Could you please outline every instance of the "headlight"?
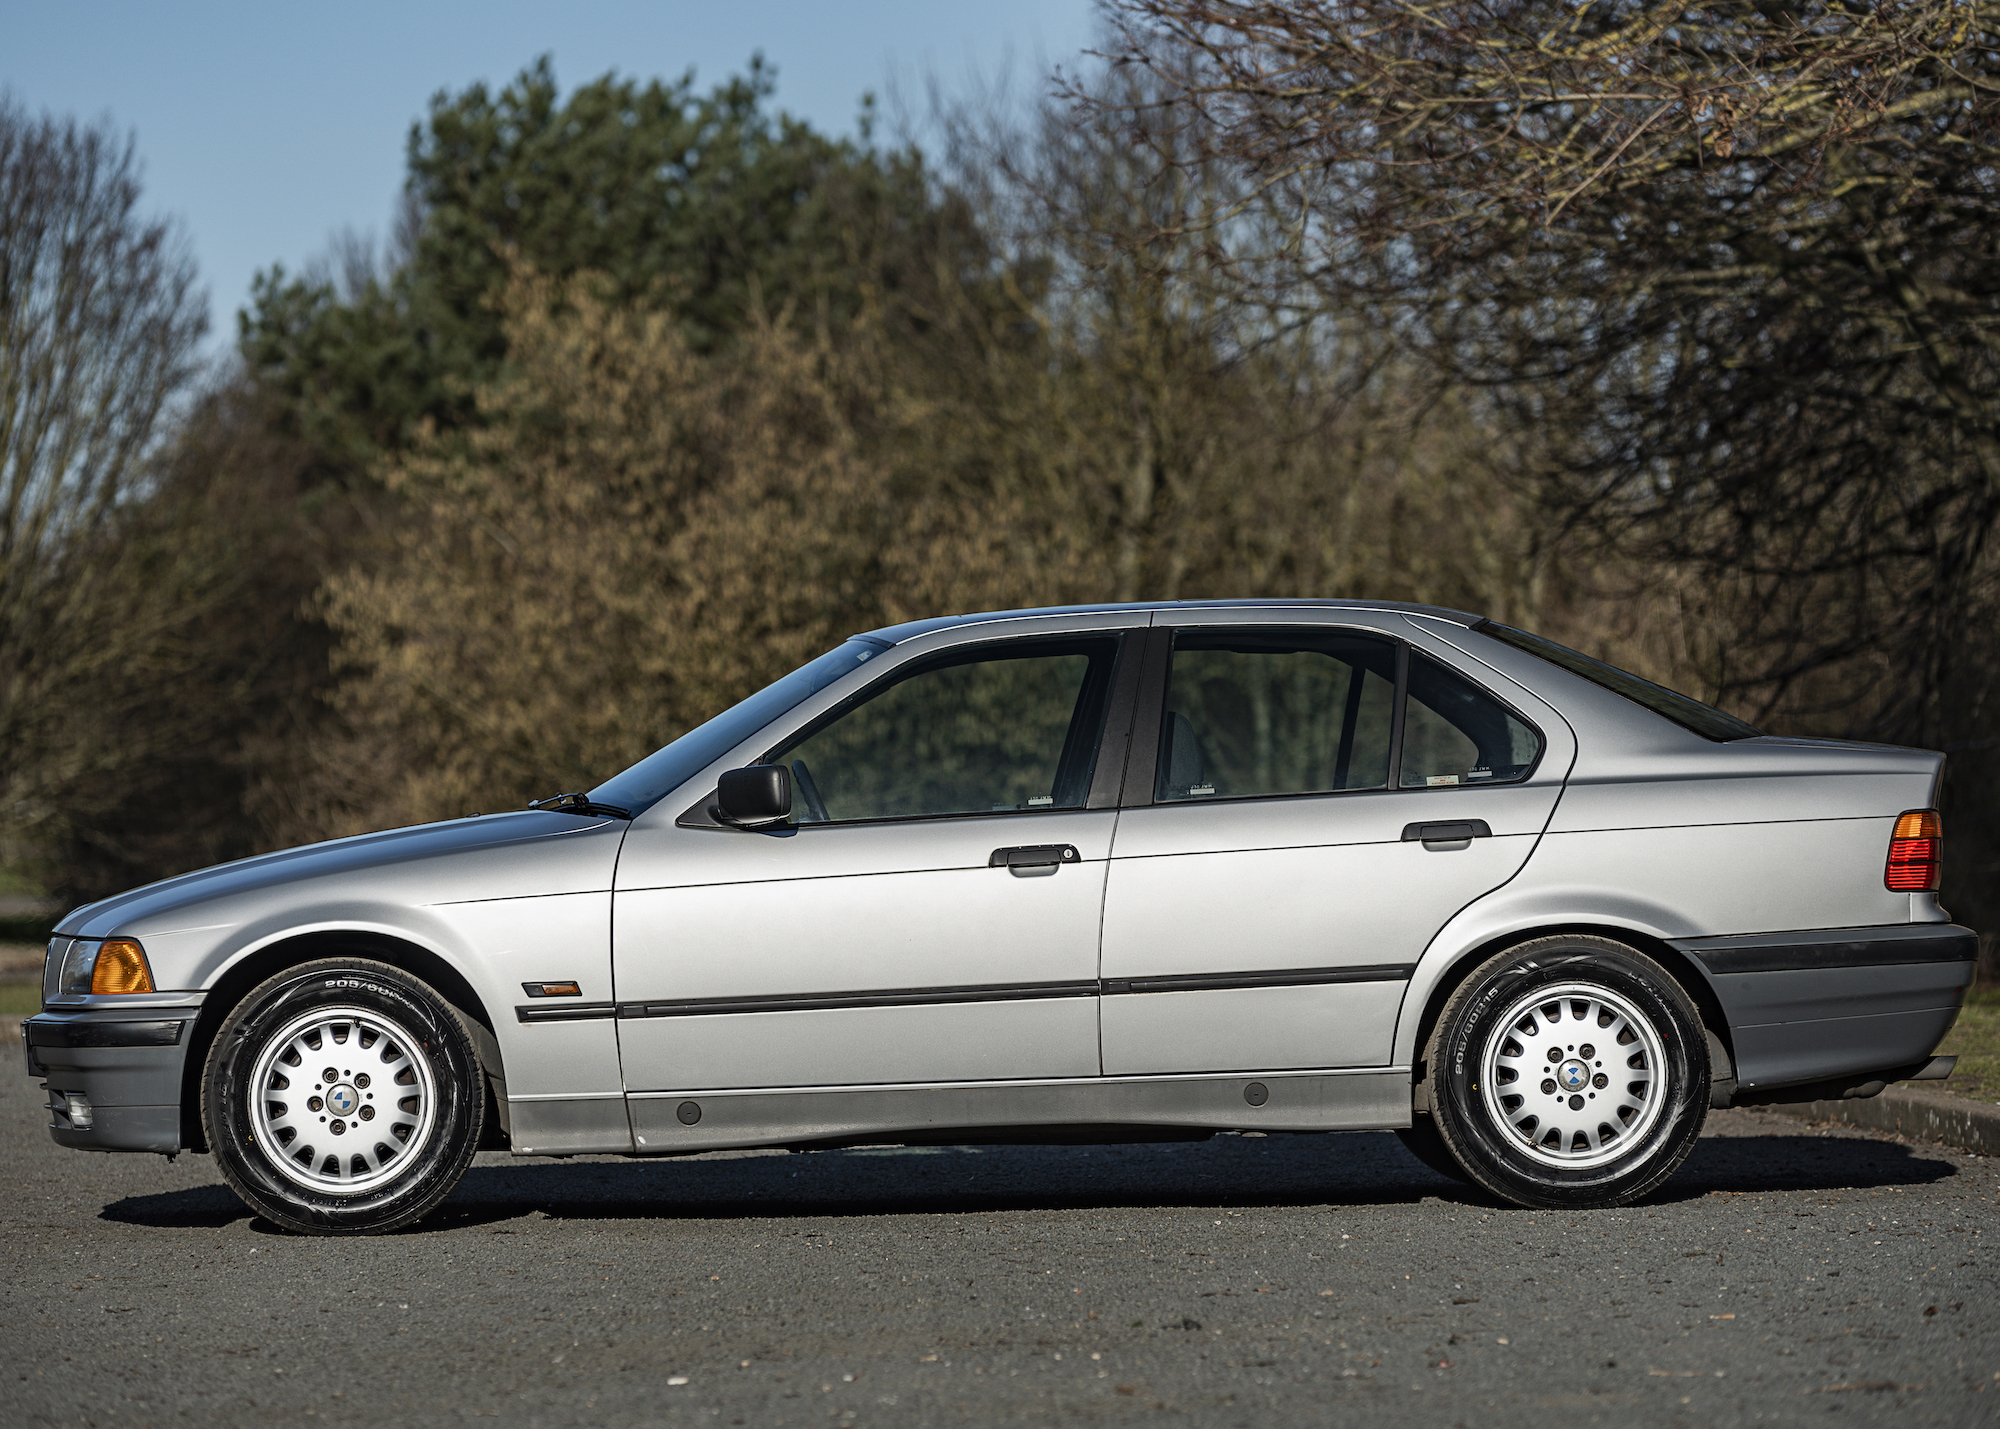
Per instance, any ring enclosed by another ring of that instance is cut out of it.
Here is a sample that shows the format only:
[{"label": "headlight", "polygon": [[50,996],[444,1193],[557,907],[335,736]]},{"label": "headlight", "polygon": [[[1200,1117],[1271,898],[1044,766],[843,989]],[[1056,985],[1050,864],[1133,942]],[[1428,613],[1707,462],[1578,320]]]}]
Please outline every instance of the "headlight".
[{"label": "headlight", "polygon": [[67,956],[74,940],[66,936],[58,936],[50,939],[45,952],[45,963],[42,981],[42,996],[45,1004],[56,997],[61,995],[67,985]]},{"label": "headlight", "polygon": [[100,940],[70,939],[62,961],[56,984],[57,991],[64,995],[84,995],[90,992],[90,982],[96,958],[101,945]]},{"label": "headlight", "polygon": [[79,939],[72,941],[66,954],[59,986],[67,995],[93,995],[149,993],[155,990],[142,946],[134,939],[114,938],[105,940]]}]

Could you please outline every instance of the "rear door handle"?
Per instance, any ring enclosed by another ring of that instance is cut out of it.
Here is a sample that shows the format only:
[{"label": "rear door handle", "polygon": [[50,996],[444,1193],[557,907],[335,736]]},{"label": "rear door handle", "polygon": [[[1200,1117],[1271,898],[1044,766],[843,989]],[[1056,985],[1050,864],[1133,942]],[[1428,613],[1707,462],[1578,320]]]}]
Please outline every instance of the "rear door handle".
[{"label": "rear door handle", "polygon": [[1412,823],[1405,826],[1402,832],[1402,841],[1422,841],[1427,845],[1435,843],[1462,844],[1474,838],[1491,837],[1491,829],[1484,820],[1462,820],[1419,823]]},{"label": "rear door handle", "polygon": [[1045,845],[1007,847],[994,850],[989,859],[989,867],[1006,867],[1010,873],[1020,877],[1043,876],[1055,873],[1063,864],[1080,862],[1080,852],[1075,846],[1066,844],[1058,845]]}]

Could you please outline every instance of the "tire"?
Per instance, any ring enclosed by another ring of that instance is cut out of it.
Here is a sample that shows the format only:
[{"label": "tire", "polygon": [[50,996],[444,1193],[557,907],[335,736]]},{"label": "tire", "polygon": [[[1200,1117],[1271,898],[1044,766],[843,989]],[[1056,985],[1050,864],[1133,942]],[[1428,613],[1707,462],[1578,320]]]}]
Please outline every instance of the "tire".
[{"label": "tire", "polygon": [[299,965],[268,980],[247,994],[220,1028],[203,1070],[201,1106],[206,1136],[224,1176],[251,1209],[289,1230],[316,1235],[376,1234],[411,1224],[434,1208],[459,1183],[479,1144],[486,1109],[482,1072],[471,1034],[457,1012],[426,984],[391,965],[360,958],[335,958]]},{"label": "tire", "polygon": [[1434,1125],[1444,1145],[1473,1182],[1515,1205],[1543,1208],[1604,1208],[1627,1203],[1664,1185],[1692,1150],[1706,1116],[1710,1077],[1707,1040],[1696,1009],[1676,981],[1653,959],[1614,941],[1588,936],[1557,936],[1514,947],[1482,963],[1446,1001],[1427,1049]]},{"label": "tire", "polygon": [[1471,1184],[1471,1179],[1446,1145],[1432,1117],[1420,1116],[1414,1117],[1412,1127],[1397,1129],[1395,1133],[1407,1150],[1429,1169],[1461,1184]]}]

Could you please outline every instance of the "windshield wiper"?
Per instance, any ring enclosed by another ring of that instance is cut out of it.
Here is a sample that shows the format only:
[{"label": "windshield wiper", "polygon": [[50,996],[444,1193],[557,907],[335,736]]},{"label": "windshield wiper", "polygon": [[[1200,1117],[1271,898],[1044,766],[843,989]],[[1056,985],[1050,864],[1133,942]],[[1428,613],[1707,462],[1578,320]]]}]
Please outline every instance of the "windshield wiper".
[{"label": "windshield wiper", "polygon": [[569,813],[590,816],[606,816],[629,820],[633,817],[629,810],[611,805],[592,802],[584,791],[556,794],[544,800],[529,802],[528,809],[535,810]]}]

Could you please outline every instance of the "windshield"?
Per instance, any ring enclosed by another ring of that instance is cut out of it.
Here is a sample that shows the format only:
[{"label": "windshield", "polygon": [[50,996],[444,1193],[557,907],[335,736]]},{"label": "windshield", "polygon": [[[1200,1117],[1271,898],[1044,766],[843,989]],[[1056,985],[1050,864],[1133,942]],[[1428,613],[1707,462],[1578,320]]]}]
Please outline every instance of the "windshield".
[{"label": "windshield", "polygon": [[1543,659],[1618,694],[1703,737],[1720,742],[1755,737],[1762,733],[1747,722],[1679,693],[1544,638],[1486,620],[1473,630]]},{"label": "windshield", "polygon": [[640,813],[758,730],[890,646],[886,642],[860,637],[847,641],[688,732],[590,792],[590,800]]}]

